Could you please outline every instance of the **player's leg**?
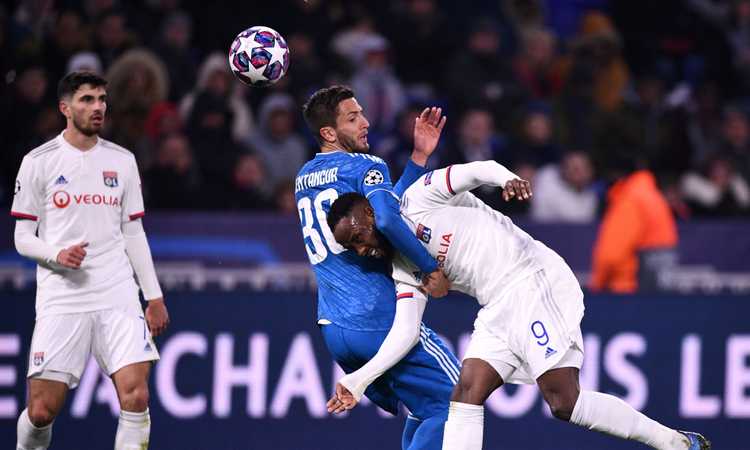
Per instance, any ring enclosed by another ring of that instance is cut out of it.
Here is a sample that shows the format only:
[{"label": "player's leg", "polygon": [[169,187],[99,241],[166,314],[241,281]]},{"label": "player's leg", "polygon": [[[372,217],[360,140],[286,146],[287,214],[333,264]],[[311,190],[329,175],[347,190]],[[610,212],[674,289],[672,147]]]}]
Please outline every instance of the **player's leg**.
[{"label": "player's leg", "polygon": [[150,419],[148,407],[149,396],[148,377],[152,362],[140,362],[123,367],[116,372],[111,377],[116,389],[121,409],[115,441],[115,450],[141,450],[148,447],[150,432]]},{"label": "player's leg", "polygon": [[63,405],[69,388],[67,384],[63,382],[37,378],[29,380],[29,395],[27,408],[21,412],[17,424],[17,450],[40,450],[47,449],[51,441],[52,425],[55,418],[59,413]]},{"label": "player's leg", "polygon": [[151,424],[148,407],[149,395],[148,378],[152,362],[158,360],[159,356],[144,317],[137,295],[137,286],[132,282],[115,287],[110,296],[125,295],[133,301],[121,307],[96,312],[92,317],[96,326],[92,344],[93,353],[102,370],[109,374],[115,386],[121,408],[115,442],[115,450],[146,449],[149,441]]},{"label": "player's leg", "polygon": [[29,383],[29,395],[27,408],[19,416],[17,427],[17,449],[36,450],[46,449],[50,442],[53,422],[63,406],[68,390],[76,387],[90,354],[91,338],[91,321],[89,315],[83,314],[48,315],[37,319],[30,348],[28,377]]},{"label": "player's leg", "polygon": [[[407,450],[437,450],[442,448],[444,428],[447,420],[447,413],[442,413],[427,418],[418,422],[418,426],[414,427],[414,432],[411,438],[408,442],[402,442],[402,449]],[[409,427],[409,419],[407,419],[407,430]]]},{"label": "player's leg", "polygon": [[[484,403],[491,393],[503,384],[503,380],[500,374],[486,361],[476,358],[468,358],[463,360],[459,381],[455,387],[451,399],[448,418],[446,423],[443,441],[443,449],[450,450],[481,449],[483,441]],[[513,370],[509,365],[507,370]]]},{"label": "player's leg", "polygon": [[686,435],[671,429],[649,418],[615,396],[591,391],[581,391],[579,385],[579,369],[575,367],[563,367],[550,370],[539,377],[537,381],[543,396],[556,418],[587,428],[625,439],[638,441],[660,450],[698,450],[710,448],[707,443],[701,443],[696,436],[695,443]]},{"label": "player's leg", "polygon": [[[416,420],[408,420],[402,436],[402,448],[406,450],[440,450],[442,444],[443,428],[447,415],[451,392],[457,381],[460,368],[458,360],[433,331],[422,325],[419,342],[403,359],[367,388],[365,395],[384,409],[395,413],[391,406],[401,401]],[[375,355],[388,332],[365,332],[342,330],[343,337],[349,356],[359,361],[363,364]]]}]

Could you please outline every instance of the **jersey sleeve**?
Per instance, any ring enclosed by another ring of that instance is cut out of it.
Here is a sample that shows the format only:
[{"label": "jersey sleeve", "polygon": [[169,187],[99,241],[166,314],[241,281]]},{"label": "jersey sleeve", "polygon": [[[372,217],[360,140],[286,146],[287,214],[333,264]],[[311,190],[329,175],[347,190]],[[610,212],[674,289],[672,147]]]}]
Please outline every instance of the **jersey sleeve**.
[{"label": "jersey sleeve", "polygon": [[141,180],[136,162],[133,160],[125,181],[122,205],[122,222],[128,222],[143,217],[145,214],[144,204],[141,187]]},{"label": "jersey sleeve", "polygon": [[401,197],[406,189],[412,185],[418,178],[427,173],[427,168],[420,166],[409,159],[404,170],[402,175],[397,182],[394,188],[394,191],[397,196]]},{"label": "jersey sleeve", "polygon": [[26,156],[22,162],[16,179],[14,195],[11,211],[11,215],[18,219],[24,219],[37,221],[42,211],[43,197],[43,189],[39,182],[36,166],[33,158]]},{"label": "jersey sleeve", "polygon": [[399,253],[393,258],[392,276],[396,289],[396,296],[397,300],[406,299],[427,299],[426,295],[420,291],[422,273],[416,265]]},{"label": "jersey sleeve", "polygon": [[509,181],[519,177],[496,161],[477,161],[470,163],[453,165],[430,172],[424,177],[419,189],[409,191],[410,201],[429,205],[449,203],[453,204],[466,202],[473,203],[471,199],[467,200],[465,193],[480,186],[485,185],[502,187]]},{"label": "jersey sleeve", "polygon": [[363,175],[359,181],[359,193],[368,198],[369,199],[372,194],[379,191],[385,191],[391,193],[393,196],[393,187],[388,168],[384,162],[373,162],[372,164],[364,166],[362,171]]}]

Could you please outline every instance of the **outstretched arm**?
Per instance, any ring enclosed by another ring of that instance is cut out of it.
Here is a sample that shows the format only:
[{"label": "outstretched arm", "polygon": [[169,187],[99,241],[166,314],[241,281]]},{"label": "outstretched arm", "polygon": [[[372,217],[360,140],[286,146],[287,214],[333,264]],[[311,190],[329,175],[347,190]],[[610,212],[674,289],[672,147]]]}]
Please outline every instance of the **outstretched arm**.
[{"label": "outstretched arm", "polygon": [[529,182],[522,179],[499,163],[491,161],[479,161],[463,164],[454,165],[434,171],[431,178],[431,182],[427,190],[442,200],[447,200],[461,193],[472,190],[483,185],[503,187],[503,198],[507,201],[514,197],[521,199],[529,199],[532,195]]},{"label": "outstretched arm", "polygon": [[419,341],[421,319],[426,305],[427,298],[417,292],[416,294],[402,293],[397,301],[396,312],[393,324],[389,332],[375,356],[359,369],[341,378],[336,385],[336,393],[328,402],[328,412],[337,413],[353,408],[360,400],[368,386],[385,372],[398,363]]},{"label": "outstretched arm", "polygon": [[401,177],[394,187],[394,191],[397,196],[401,197],[406,189],[427,171],[426,166],[429,158],[436,148],[443,128],[446,122],[447,118],[442,115],[442,108],[431,107],[433,108],[425,108],[415,121],[414,134],[414,149]]}]

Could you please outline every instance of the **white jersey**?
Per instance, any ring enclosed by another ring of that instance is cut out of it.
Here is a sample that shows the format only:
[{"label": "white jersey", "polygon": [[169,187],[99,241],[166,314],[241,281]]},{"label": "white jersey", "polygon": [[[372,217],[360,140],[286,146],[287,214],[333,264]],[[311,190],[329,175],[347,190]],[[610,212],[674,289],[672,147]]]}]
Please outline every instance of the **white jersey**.
[{"label": "white jersey", "polygon": [[129,296],[101,297],[107,288],[125,282],[135,284],[133,269],[127,256],[121,227],[122,223],[142,217],[144,212],[138,169],[134,156],[127,150],[101,138],[88,152],[73,148],[61,135],[25,155],[19,170],[11,215],[17,218],[38,221],[38,237],[48,244],[64,248],[83,242],[88,242],[87,254],[78,270],[43,264],[38,265],[36,308],[38,318],[48,314],[77,313],[119,307],[134,300]]},{"label": "white jersey", "polygon": [[[539,241],[535,240],[504,215],[488,206],[468,191],[482,184],[501,186],[515,176],[497,163],[490,161],[455,166],[456,170],[451,173],[452,167],[436,170],[423,176],[408,188],[401,199],[401,215],[442,269],[452,284],[452,289],[474,296],[483,307],[493,299],[502,298],[505,291],[514,285],[550,264],[565,264],[563,259]],[[415,286],[420,286],[420,273],[406,258],[400,256],[394,259],[393,277],[399,293],[413,292]]]}]

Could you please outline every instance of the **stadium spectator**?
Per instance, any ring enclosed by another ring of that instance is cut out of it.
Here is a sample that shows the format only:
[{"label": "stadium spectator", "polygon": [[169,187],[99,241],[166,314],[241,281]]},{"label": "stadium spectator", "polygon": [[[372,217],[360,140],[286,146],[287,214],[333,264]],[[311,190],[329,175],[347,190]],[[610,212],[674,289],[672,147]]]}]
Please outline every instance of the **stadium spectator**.
[{"label": "stadium spectator", "polygon": [[667,268],[676,263],[677,229],[673,215],[664,197],[658,188],[654,174],[648,170],[635,170],[635,164],[630,160],[623,158],[620,165],[624,172],[610,189],[607,195],[607,208],[594,245],[592,275],[590,287],[593,291],[607,291],[617,293],[632,293],[637,290],[652,291],[657,289],[657,278],[659,271]]},{"label": "stadium spectator", "polygon": [[395,24],[391,29],[394,43],[398,43],[393,48],[396,72],[400,78],[408,88],[415,86],[427,86],[428,90],[434,92],[440,87],[441,81],[436,75],[445,70],[446,55],[452,55],[457,44],[461,45],[451,34],[445,32],[451,25],[435,0],[411,0],[406,2],[401,10],[396,11]]},{"label": "stadium spectator", "polygon": [[549,164],[541,168],[536,174],[532,184],[534,192],[534,198],[531,203],[530,216],[534,221],[545,222],[590,223],[596,219],[599,200],[597,193],[593,186],[594,174],[591,162],[587,154],[582,151],[574,150],[566,153],[559,164]]},{"label": "stadium spectator", "polygon": [[377,36],[370,36],[359,42],[358,51],[359,68],[354,72],[351,82],[352,89],[356,92],[358,101],[366,112],[370,125],[368,132],[371,144],[376,145],[379,138],[394,129],[397,116],[406,105],[406,100],[403,87],[399,79],[393,73],[393,69],[389,59],[389,43],[385,38]]},{"label": "stadium spectator", "polygon": [[111,128],[108,133],[113,139],[129,148],[143,164],[147,164],[152,151],[151,145],[146,136],[144,126],[151,108],[156,104],[166,99],[169,88],[167,73],[163,63],[155,54],[148,50],[140,48],[130,50],[125,53],[112,64],[107,73],[108,84],[108,113],[112,120],[109,124],[116,123],[116,127]]},{"label": "stadium spectator", "polygon": [[233,168],[230,186],[226,194],[221,196],[225,201],[215,204],[214,208],[240,210],[271,210],[274,206],[271,197],[273,192],[266,178],[265,170],[260,158],[252,154],[242,154],[236,160]]},{"label": "stadium spectator", "polygon": [[259,114],[259,125],[258,130],[248,142],[249,146],[261,160],[266,170],[266,180],[273,187],[282,181],[294,178],[301,167],[308,159],[308,149],[303,138],[294,130],[295,106],[293,98],[287,94],[271,94],[262,102]]},{"label": "stadium spectator", "polygon": [[203,188],[200,172],[196,166],[194,156],[187,137],[182,134],[177,133],[168,135],[162,139],[157,148],[153,164],[144,174],[145,190],[149,207],[156,209],[175,210],[201,209],[207,206],[210,197]]},{"label": "stadium spectator", "polygon": [[[399,115],[396,128],[380,140],[377,145],[372,148],[371,152],[376,155],[384,159],[388,164],[392,181],[399,178],[405,167],[414,144],[414,127],[415,121],[424,108],[416,104],[411,104],[403,110]],[[438,148],[428,162],[428,167],[437,167],[443,165],[439,162],[447,156],[442,149]],[[441,143],[437,143],[440,148]]]},{"label": "stadium spectator", "polygon": [[624,93],[629,81],[629,70],[625,61],[621,54],[621,38],[609,17],[599,11],[591,11],[583,17],[578,33],[571,43],[572,49],[572,55],[565,64],[566,82],[574,84],[583,83],[589,83],[594,102],[598,109],[605,111],[611,111],[617,108],[622,102]]},{"label": "stadium spectator", "polygon": [[123,10],[115,9],[111,9],[101,13],[96,19],[96,41],[95,50],[99,56],[105,70],[109,69],[110,65],[126,51],[131,48],[136,44],[136,37],[127,27],[127,16]]},{"label": "stadium spectator", "polygon": [[94,74],[102,75],[102,65],[97,54],[89,51],[84,51],[73,54],[68,61],[66,72],[65,74],[78,71],[86,71],[96,73]]},{"label": "stadium spectator", "polygon": [[299,212],[297,208],[297,203],[295,197],[295,191],[294,180],[287,180],[278,183],[272,198],[274,199],[277,213],[286,216],[292,216],[296,217]]},{"label": "stadium spectator", "polygon": [[238,142],[243,142],[249,139],[254,131],[253,115],[243,96],[244,88],[235,80],[228,67],[226,56],[222,53],[213,52],[203,62],[198,72],[197,83],[193,90],[180,101],[179,110],[183,122],[188,122],[198,96],[205,93],[224,103],[227,110],[231,112],[231,122],[229,126],[232,138]]},{"label": "stadium spectator", "polygon": [[729,106],[724,111],[721,129],[722,142],[721,151],[733,164],[745,179],[750,179],[750,124],[747,113],[741,109],[735,106]]},{"label": "stadium spectator", "polygon": [[294,70],[289,72],[285,76],[289,81],[289,92],[294,98],[297,104],[302,104],[309,95],[323,85],[326,75],[326,70],[315,47],[314,42],[310,36],[304,33],[296,31],[289,35],[287,42],[290,48],[294,49]]},{"label": "stadium spectator", "polygon": [[7,97],[0,99],[2,109],[0,113],[3,126],[2,137],[6,142],[0,156],[3,163],[2,167],[9,179],[13,179],[24,154],[31,148],[42,143],[42,137],[35,134],[34,125],[47,100],[48,78],[46,71],[40,66],[33,65],[19,70],[18,78],[12,87],[14,88]]},{"label": "stadium spectator", "polygon": [[707,161],[705,170],[701,172],[690,172],[684,175],[681,182],[682,193],[695,215],[704,217],[735,216],[750,213],[750,187],[747,179],[738,173],[729,159],[716,155]]},{"label": "stadium spectator", "polygon": [[521,31],[521,47],[513,63],[513,70],[517,81],[525,90],[527,95],[532,98],[542,100],[550,100],[560,92],[563,80],[560,66],[557,59],[556,50],[557,41],[551,32],[543,28],[526,28]]},{"label": "stadium spectator", "polygon": [[170,84],[169,101],[178,101],[193,88],[195,81],[195,67],[198,62],[196,52],[191,46],[192,32],[192,21],[189,15],[183,12],[174,12],[164,19],[159,40],[154,49],[164,63],[169,75]]},{"label": "stadium spectator", "polygon": [[474,23],[467,37],[467,47],[453,58],[445,70],[445,87],[454,100],[455,106],[462,107],[486,103],[490,108],[498,125],[507,123],[508,115],[520,102],[523,93],[513,77],[512,69],[505,59],[500,57],[500,34],[499,25],[491,19],[483,18]]},{"label": "stadium spectator", "polygon": [[537,168],[547,164],[557,163],[560,158],[561,150],[555,139],[550,107],[542,102],[531,102],[524,108],[516,135],[516,141],[512,146],[515,161],[516,165],[525,162]]},{"label": "stadium spectator", "polygon": [[51,34],[47,36],[42,57],[47,72],[51,79],[60,79],[69,72],[65,72],[70,58],[77,53],[86,49],[89,45],[89,40],[86,27],[82,17],[77,12],[70,10],[65,10],[58,16]]}]

